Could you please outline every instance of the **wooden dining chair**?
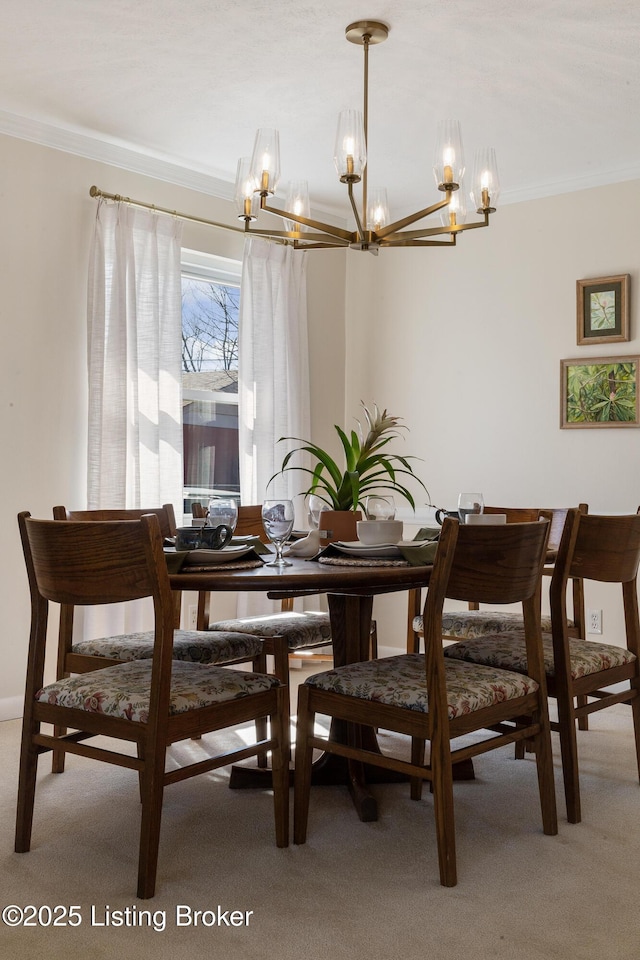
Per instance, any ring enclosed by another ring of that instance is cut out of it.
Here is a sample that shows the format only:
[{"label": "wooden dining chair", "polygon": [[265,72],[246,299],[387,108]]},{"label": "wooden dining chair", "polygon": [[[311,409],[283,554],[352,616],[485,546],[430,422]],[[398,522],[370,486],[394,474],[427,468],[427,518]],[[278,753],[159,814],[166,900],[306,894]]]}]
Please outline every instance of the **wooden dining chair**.
[{"label": "wooden dining chair", "polygon": [[[522,626],[522,617],[518,612],[481,609],[477,602],[471,601],[466,611],[446,611],[443,615],[443,632],[448,639],[467,639],[489,633],[497,633]],[[508,522],[530,522],[541,516],[547,516],[551,522],[548,546],[548,552],[557,553],[569,508],[556,508],[550,509],[498,507],[486,506],[483,512],[488,515],[505,515]],[[419,592],[414,590],[414,595],[409,596],[407,623],[407,652],[419,652],[423,631]],[[582,582],[578,577],[572,581],[572,614],[568,621],[569,635],[580,636],[584,629],[584,598]],[[551,631],[551,614],[541,614],[541,624],[543,632]],[[546,563],[543,573],[550,577],[553,571],[553,563]],[[580,504],[579,509],[584,512],[588,512],[587,504]]]},{"label": "wooden dining chair", "polygon": [[[294,843],[306,842],[313,749],[321,749],[363,763],[406,774],[412,781],[412,797],[420,796],[416,785],[426,779],[432,785],[441,884],[450,887],[457,883],[452,764],[530,737],[535,743],[539,793],[544,833],[551,835],[557,832],[554,780],[542,652],[538,596],[548,534],[549,520],[498,527],[465,526],[448,517],[444,522],[424,607],[425,655],[408,654],[345,666],[309,677],[299,689],[295,774]],[[522,604],[528,657],[528,675],[443,658],[442,609],[446,598]],[[412,758],[408,761],[365,748],[360,732],[361,726],[392,731],[412,737]],[[349,745],[343,745],[316,735],[313,728],[316,713],[355,724]],[[490,736],[455,747],[451,744],[459,737],[479,730],[490,731]],[[425,761],[424,741],[429,741],[429,760]]]},{"label": "wooden dining chair", "polygon": [[[637,577],[640,560],[640,515],[620,516],[603,516],[584,514],[579,509],[569,511],[551,581],[551,608],[552,632],[543,634],[544,661],[549,695],[558,701],[558,721],[551,724],[552,729],[559,731],[568,821],[574,823],[580,822],[581,814],[576,723],[594,713],[618,703],[631,703],[639,776],[640,772],[640,627],[638,615]],[[567,584],[574,576],[583,581],[595,581],[620,584],[625,627],[624,643],[619,646],[587,640],[585,634],[578,638],[571,636],[567,624]],[[458,642],[446,648],[445,655],[449,658],[523,672],[527,669],[527,655],[521,629]],[[624,688],[611,687],[625,682]]]},{"label": "wooden dining chair", "polygon": [[[153,657],[155,631],[147,630],[88,639],[74,637],[74,609],[72,604],[63,604],[60,613],[59,636],[57,664],[57,679],[119,663]],[[180,630],[180,591],[174,591],[174,620],[173,659],[190,662],[223,665],[251,664],[256,672],[267,672],[267,652],[260,638],[247,633],[242,634],[237,631],[207,630]],[[173,506],[167,503],[163,507],[147,509],[136,508],[81,510],[70,510],[62,506],[53,507],[53,515],[56,520],[87,522],[139,519],[152,513],[158,517],[163,540],[175,536],[176,529]],[[276,638],[268,649],[278,664],[287,656],[284,642]],[[54,750],[52,761],[52,772],[61,773],[64,769],[64,754]],[[265,731],[259,728],[259,735],[265,737]],[[266,762],[261,756],[260,763]]]},{"label": "wooden dining chair", "polygon": [[[64,604],[60,612],[57,679],[123,662],[153,657],[154,632],[147,630],[90,639],[74,637],[74,605]],[[222,665],[251,663],[255,672],[267,672],[265,647],[256,636],[236,631],[221,631],[181,630],[179,626],[181,592],[174,591],[174,626],[173,656],[175,660]],[[137,508],[82,510],[70,510],[62,506],[53,507],[53,515],[56,520],[87,522],[140,519],[143,515],[155,514],[158,518],[163,539],[175,536],[176,528],[172,504],[168,504],[161,507],[148,509]],[[53,753],[53,772],[61,773],[63,769],[64,755]],[[285,646],[277,641],[275,655],[281,660]]]},{"label": "wooden dining chair", "polygon": [[[210,622],[210,597],[208,593],[200,602],[198,610],[198,628],[229,632],[237,631],[243,634],[249,634],[263,639],[267,653],[273,653],[269,646],[278,637],[283,638],[289,656],[294,657],[308,651],[314,651],[331,646],[331,629],[329,613],[325,611],[294,611],[292,598],[284,598],[278,613],[235,618]],[[262,524],[262,505],[239,506],[235,536],[255,536],[265,543],[269,543]],[[274,671],[283,682],[289,683],[288,658],[275,658]],[[371,655],[377,655],[377,624],[372,620],[370,638]],[[310,653],[309,659],[332,660],[331,653]],[[204,517],[207,511],[199,504],[192,507],[194,517]]]},{"label": "wooden dining chair", "polygon": [[[173,659],[174,604],[157,515],[131,521],[65,522],[30,519],[29,513],[21,513],[18,519],[30,588],[32,617],[28,658],[19,781],[15,850],[20,854],[30,850],[38,758],[44,751],[59,750],[129,768],[140,775],[141,815],[137,895],[143,899],[154,895],[164,786],[270,750],[272,757],[276,845],[288,845],[288,691],[274,676]],[[125,602],[146,597],[152,598],[155,620],[153,658],[120,663],[45,684],[44,673],[49,608],[51,604],[82,606]],[[271,738],[176,768],[165,770],[166,747],[175,742],[266,717],[270,719]],[[75,731],[63,736],[43,732],[42,723]],[[92,741],[101,735],[109,738],[108,747]],[[80,830],[73,834],[73,843],[82,843]],[[131,755],[131,743],[136,745],[137,755]]]}]

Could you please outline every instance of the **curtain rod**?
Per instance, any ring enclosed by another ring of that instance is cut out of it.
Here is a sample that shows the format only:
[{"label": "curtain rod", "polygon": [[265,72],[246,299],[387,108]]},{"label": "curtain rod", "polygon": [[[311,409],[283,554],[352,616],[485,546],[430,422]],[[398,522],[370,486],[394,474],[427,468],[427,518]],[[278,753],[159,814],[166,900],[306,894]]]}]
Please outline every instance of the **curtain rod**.
[{"label": "curtain rod", "polygon": [[94,185],[89,189],[90,196],[124,203],[144,208],[160,213],[166,214],[175,217],[179,219],[198,223],[215,227],[221,229],[243,233],[246,231],[242,227],[225,224],[192,215],[180,213],[174,210],[157,206],[157,205],[135,200],[116,194],[106,193]]}]

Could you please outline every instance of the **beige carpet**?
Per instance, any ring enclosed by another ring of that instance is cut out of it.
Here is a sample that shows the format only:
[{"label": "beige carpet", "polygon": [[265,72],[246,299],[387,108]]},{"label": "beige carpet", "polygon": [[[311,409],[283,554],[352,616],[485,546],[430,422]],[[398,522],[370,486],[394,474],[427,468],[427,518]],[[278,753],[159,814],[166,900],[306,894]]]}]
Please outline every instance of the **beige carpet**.
[{"label": "beige carpet", "polygon": [[[584,823],[572,826],[565,821],[557,749],[555,757],[561,832],[553,839],[540,832],[534,761],[515,761],[508,749],[476,759],[477,781],[456,785],[459,884],[454,890],[439,887],[430,794],[413,804],[404,785],[375,787],[381,814],[377,823],[359,823],[344,787],[314,788],[308,844],[279,851],[274,844],[271,797],[268,793],[228,790],[224,771],[170,787],[166,790],[156,898],[139,902],[135,896],[139,806],[135,774],[71,756],[64,776],[51,776],[48,756],[41,760],[32,851],[21,856],[12,852],[19,734],[18,721],[0,723],[0,838],[0,905],[79,907],[80,926],[10,927],[0,921],[0,956],[17,960],[114,957],[254,960],[352,960],[363,957],[373,960],[457,960],[467,956],[480,960],[637,960],[640,955],[640,797],[628,711],[617,707],[592,720],[593,729],[580,736]],[[104,926],[106,912],[154,911],[157,926]],[[177,925],[178,905],[184,918],[195,910],[216,912],[216,926]],[[217,910],[253,912],[242,926],[218,926]],[[197,753],[206,749],[207,738],[175,748]]]}]

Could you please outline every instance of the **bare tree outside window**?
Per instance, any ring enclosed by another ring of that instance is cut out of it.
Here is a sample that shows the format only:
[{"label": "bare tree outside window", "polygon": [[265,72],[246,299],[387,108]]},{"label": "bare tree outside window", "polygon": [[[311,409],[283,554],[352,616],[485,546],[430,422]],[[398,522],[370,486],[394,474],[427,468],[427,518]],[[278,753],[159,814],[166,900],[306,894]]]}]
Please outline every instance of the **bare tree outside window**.
[{"label": "bare tree outside window", "polygon": [[185,514],[189,514],[193,502],[205,503],[212,495],[239,496],[238,403],[238,324],[240,289],[237,284],[184,271],[182,278],[182,349],[184,506]]},{"label": "bare tree outside window", "polygon": [[238,370],[238,314],[240,290],[236,287],[199,279],[183,277],[182,284],[182,367],[184,372],[202,372],[224,370]]}]

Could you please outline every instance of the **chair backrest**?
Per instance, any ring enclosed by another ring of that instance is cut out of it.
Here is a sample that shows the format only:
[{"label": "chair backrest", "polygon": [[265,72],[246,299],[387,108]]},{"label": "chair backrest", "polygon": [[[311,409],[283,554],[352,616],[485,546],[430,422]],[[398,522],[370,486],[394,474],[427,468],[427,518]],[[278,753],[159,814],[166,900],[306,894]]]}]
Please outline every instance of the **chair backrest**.
[{"label": "chair backrest", "polygon": [[[174,537],[176,533],[175,511],[172,504],[165,504],[160,507],[144,508],[125,508],[70,510],[62,505],[54,506],[53,511],[54,520],[82,522],[110,522],[128,520],[138,520],[147,515],[154,515],[158,518],[162,539]],[[72,642],[73,622],[73,605],[65,605],[62,611],[60,625],[60,633],[61,657],[70,650]],[[174,622],[175,628],[180,628],[182,596],[177,590],[173,595],[174,613]]]},{"label": "chair backrest", "polygon": [[577,524],[577,533],[568,575],[588,580],[624,583],[634,581],[637,577],[640,558],[640,515],[636,514],[624,516],[608,516],[580,514]]},{"label": "chair backrest", "polygon": [[[159,682],[160,669],[170,678],[173,640],[173,597],[163,551],[159,520],[155,514],[131,521],[64,522],[32,519],[28,513],[20,513],[18,520],[32,599],[32,630],[30,656],[30,684],[42,685],[49,601],[69,607],[108,604],[151,597],[154,603],[156,635],[153,663],[153,683]],[[168,705],[168,688],[164,699]]]},{"label": "chair backrest", "polygon": [[[589,580],[621,584],[627,647],[638,656],[640,652],[640,619],[638,605],[637,579],[640,560],[640,513],[623,516],[607,516],[588,514],[578,509],[569,512],[551,582],[550,594],[556,682],[569,682],[571,657],[566,609],[567,583],[570,578],[580,581]],[[581,637],[587,639],[583,631]]]},{"label": "chair backrest", "polygon": [[536,518],[536,522],[510,523],[500,526],[471,526],[460,523],[456,543],[456,554],[449,574],[445,596],[450,599],[461,600],[477,599],[481,602],[493,604],[507,604],[524,601],[534,596],[537,591],[542,567],[538,562],[542,544],[542,562],[544,559],[550,524],[548,520]]},{"label": "chair backrest", "polygon": [[[265,543],[269,542],[262,523],[262,505],[242,505],[238,507],[238,518],[236,527],[234,533],[238,536],[255,536]],[[192,515],[194,519],[204,519],[207,515],[207,508],[199,502],[194,502],[192,505]]]},{"label": "chair backrest", "polygon": [[483,512],[486,514],[502,514],[506,515],[506,523],[514,523],[533,522],[539,519],[540,510],[536,508],[521,508],[485,506]]},{"label": "chair backrest", "polygon": [[491,526],[459,524],[455,519],[447,518],[443,525],[424,608],[425,663],[427,684],[430,699],[437,696],[440,710],[446,709],[446,689],[442,637],[442,612],[444,599],[467,600],[476,599],[494,604],[509,604],[518,602],[522,604],[527,652],[528,674],[544,687],[545,681],[540,624],[539,589],[546,552],[550,523],[548,519]]},{"label": "chair backrest", "polygon": [[161,533],[164,538],[175,536],[176,530],[175,512],[172,504],[165,504],[161,507],[156,507],[145,509],[137,508],[78,510],[70,510],[63,506],[57,506],[53,508],[53,517],[57,520],[92,521],[136,520],[145,515],[154,514],[158,517]]}]

